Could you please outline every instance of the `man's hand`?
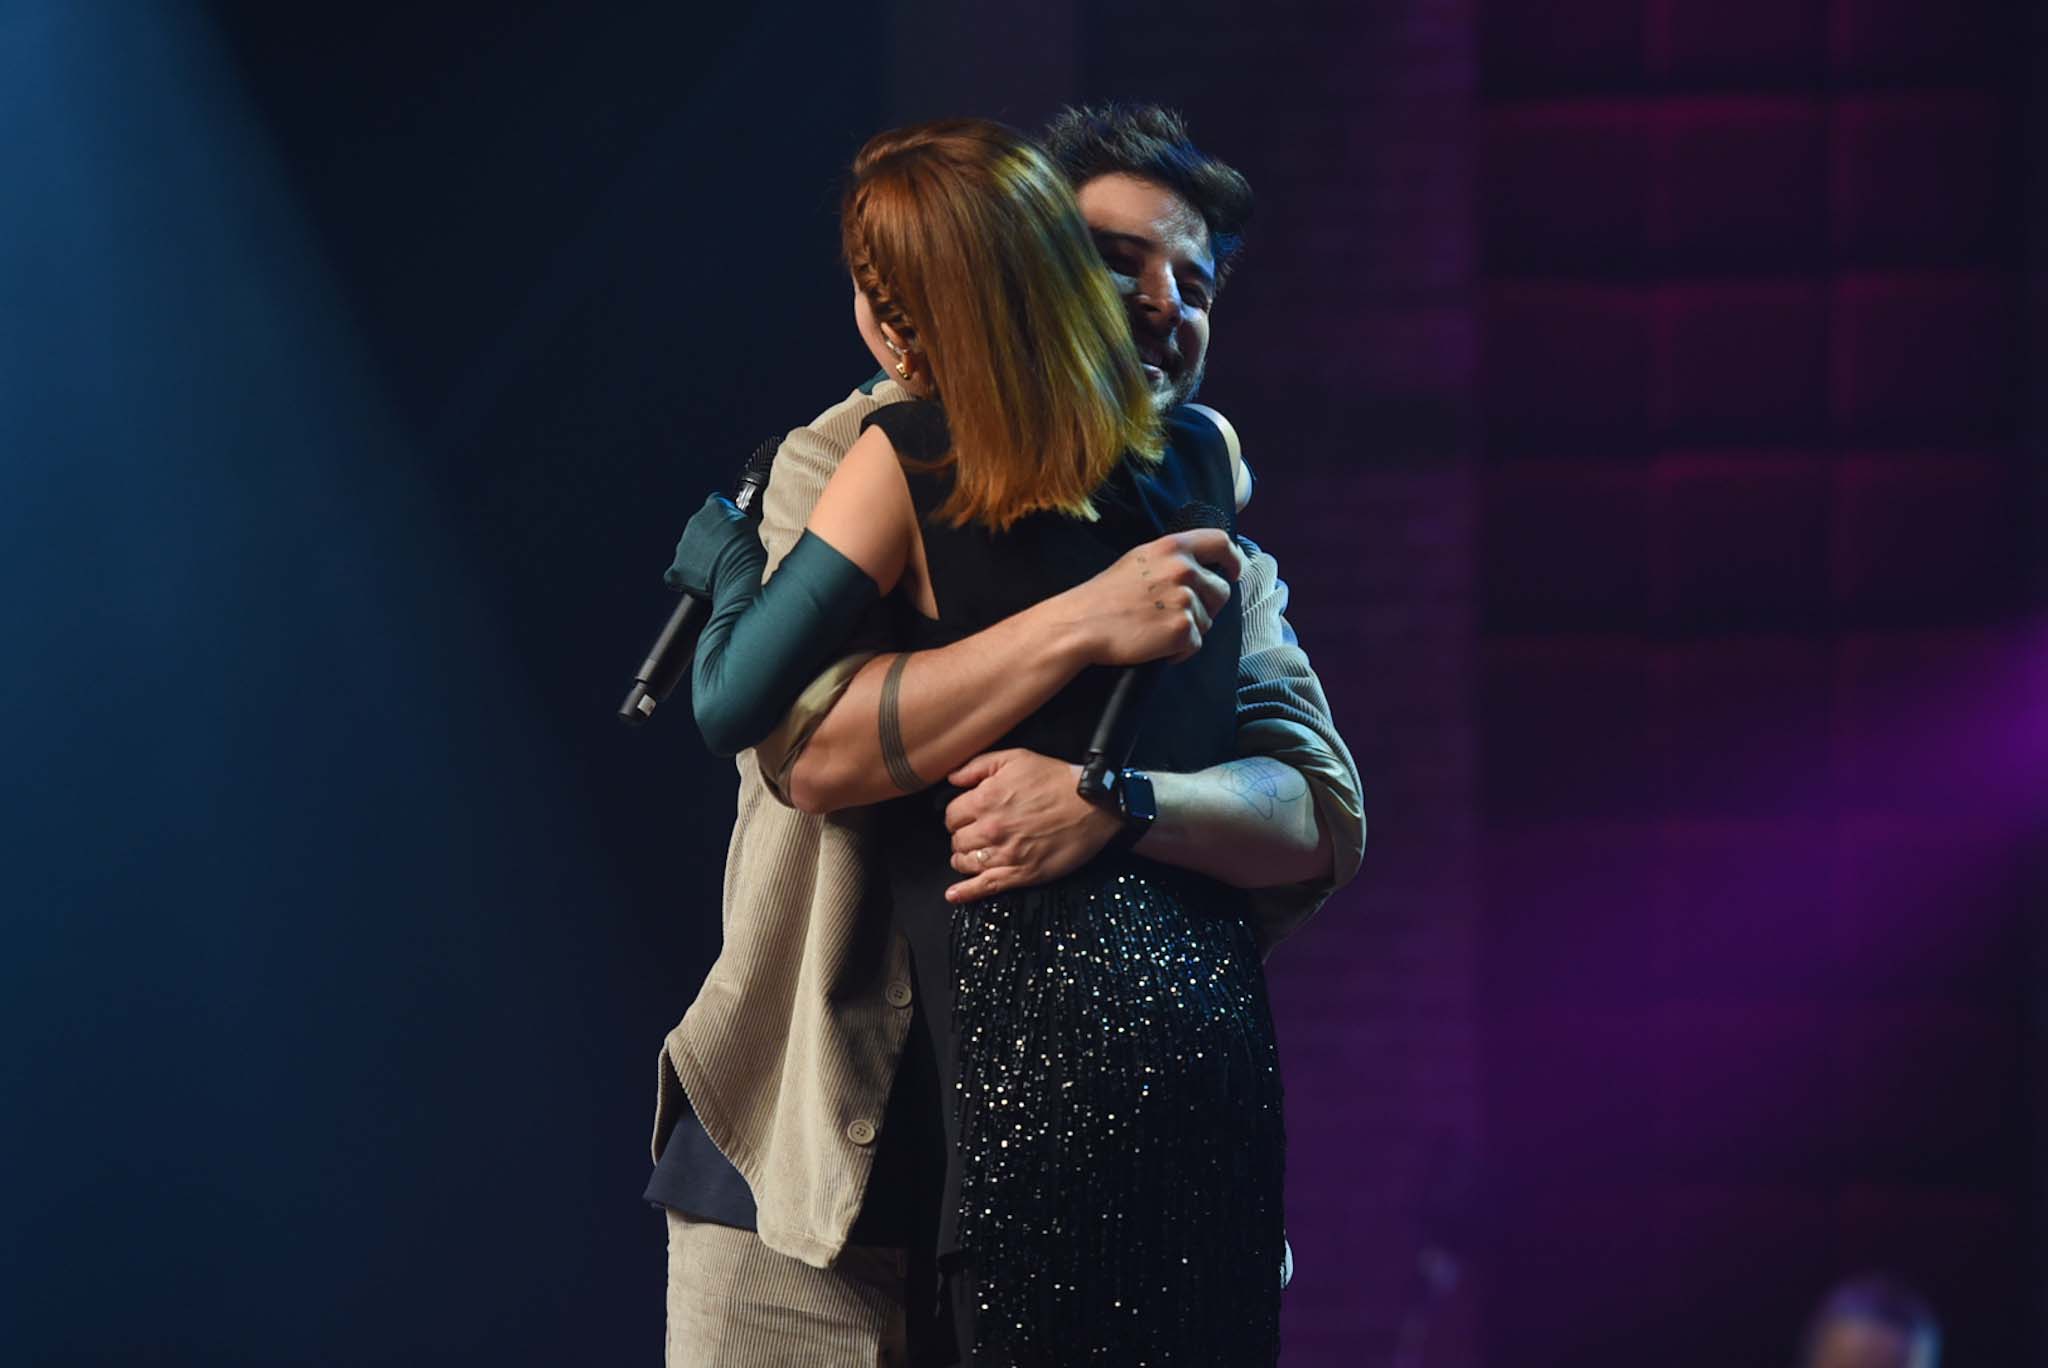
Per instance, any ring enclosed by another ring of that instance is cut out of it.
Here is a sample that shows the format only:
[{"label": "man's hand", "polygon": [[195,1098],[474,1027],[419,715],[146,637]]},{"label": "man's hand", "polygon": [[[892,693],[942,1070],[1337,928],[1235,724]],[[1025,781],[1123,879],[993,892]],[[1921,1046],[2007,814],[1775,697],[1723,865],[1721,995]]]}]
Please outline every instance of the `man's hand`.
[{"label": "man's hand", "polygon": [[1040,884],[1069,873],[1097,855],[1122,826],[1117,814],[1083,800],[1077,792],[1080,767],[1026,750],[1016,749],[981,754],[948,776],[949,783],[966,790],[949,805],[944,816],[952,838],[952,866],[970,877],[946,889],[949,902],[972,901],[1014,888]]},{"label": "man's hand", "polygon": [[1053,600],[1078,623],[1088,663],[1111,666],[1136,665],[1155,660],[1182,661],[1194,655],[1244,569],[1242,555],[1229,535],[1220,529],[1205,528],[1165,535],[1135,547],[1106,569]]}]

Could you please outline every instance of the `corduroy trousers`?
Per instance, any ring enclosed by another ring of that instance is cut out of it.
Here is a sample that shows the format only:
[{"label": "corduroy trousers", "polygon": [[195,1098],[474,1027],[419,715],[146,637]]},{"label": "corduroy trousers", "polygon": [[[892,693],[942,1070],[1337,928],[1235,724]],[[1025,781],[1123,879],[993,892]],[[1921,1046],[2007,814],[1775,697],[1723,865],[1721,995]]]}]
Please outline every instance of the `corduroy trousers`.
[{"label": "corduroy trousers", "polygon": [[666,1368],[903,1368],[907,1363],[904,1307],[906,1255],[895,1248],[849,1247],[832,1269],[819,1269],[766,1247],[754,1232],[696,1220],[668,1210]]}]

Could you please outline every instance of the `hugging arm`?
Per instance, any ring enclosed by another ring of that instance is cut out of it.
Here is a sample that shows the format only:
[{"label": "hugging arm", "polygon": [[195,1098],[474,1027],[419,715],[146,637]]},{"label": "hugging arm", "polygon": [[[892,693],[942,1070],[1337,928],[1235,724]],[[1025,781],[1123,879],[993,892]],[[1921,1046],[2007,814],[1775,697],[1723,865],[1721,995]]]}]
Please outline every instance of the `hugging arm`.
[{"label": "hugging arm", "polygon": [[1241,555],[1220,530],[1200,529],[1156,538],[1135,548],[1098,575],[958,642],[928,651],[877,656],[862,663],[821,717],[805,720],[799,748],[764,755],[764,772],[775,776],[788,802],[808,812],[825,812],[882,801],[926,787],[978,754],[1045,703],[1086,666],[1138,664],[1153,659],[1183,659],[1194,653],[1241,567]]},{"label": "hugging arm", "polygon": [[[1151,773],[1158,817],[1134,847],[1135,853],[1248,889],[1324,878],[1331,867],[1331,837],[1320,825],[1304,779],[1294,768],[1263,756],[1226,762],[1195,773]],[[1005,750],[978,757],[948,777],[965,791],[949,805],[946,816],[953,843],[952,867],[964,877],[947,891],[953,901],[970,900],[1059,877],[1093,858],[1121,828],[1121,817],[1078,796],[1079,766],[1025,750]]]},{"label": "hugging arm", "polygon": [[[813,812],[880,801],[946,774],[967,790],[947,813],[964,890],[995,869],[1019,885],[1052,878],[1092,858],[1116,830],[1116,818],[1077,799],[1071,766],[1026,752],[979,753],[1062,687],[1078,668],[1072,654],[1073,615],[1049,601],[948,647],[909,656],[857,654],[837,663],[818,678],[760,752],[763,776],[784,799]],[[1256,889],[1254,909],[1262,944],[1269,947],[1308,918],[1333,889],[1353,877],[1363,856],[1364,822],[1357,770],[1332,720],[1322,688],[1284,617],[1288,591],[1272,559],[1247,540],[1237,564],[1244,628],[1237,692],[1238,758],[1194,775],[1153,775],[1160,817],[1138,848],[1145,855]]]},{"label": "hugging arm", "polygon": [[1260,888],[1253,895],[1254,915],[1263,948],[1268,949],[1307,921],[1334,890],[1354,878],[1362,862],[1366,832],[1360,776],[1346,744],[1338,733],[1322,685],[1285,617],[1289,591],[1273,558],[1247,539],[1241,539],[1248,560],[1241,585],[1245,636],[1237,674],[1237,748],[1241,754],[1281,762],[1299,775],[1316,810],[1318,827],[1330,840],[1328,869],[1300,882]]},{"label": "hugging arm", "polygon": [[[1364,822],[1357,771],[1333,723],[1321,688],[1283,615],[1288,592],[1271,557],[1243,540],[1246,557],[1240,584],[1244,626],[1237,687],[1237,758],[1192,774],[1152,774],[1158,816],[1135,853],[1253,890],[1253,918],[1263,948],[1268,949],[1312,915],[1333,889],[1354,877],[1362,857]],[[950,777],[966,790],[948,809],[956,869],[964,879],[947,891],[957,901],[1058,877],[1093,857],[1118,829],[1118,819],[1074,795],[1077,767],[1021,750],[979,757]]]},{"label": "hugging arm", "polygon": [[[820,813],[878,802],[928,786],[982,752],[1040,707],[1088,665],[1135,665],[1154,660],[1178,661],[1194,654],[1243,569],[1242,553],[1217,529],[1197,529],[1158,538],[1134,548],[1093,578],[955,643],[932,650],[864,661],[844,674],[844,690],[815,695],[823,710],[789,722],[763,752],[763,773],[781,796],[804,811]],[[1249,478],[1239,458],[1235,434],[1221,415],[1201,410],[1225,437],[1240,509],[1249,493]]]},{"label": "hugging arm", "polygon": [[855,441],[812,510],[808,525],[770,579],[762,582],[768,555],[747,518],[730,501],[715,495],[691,521],[679,545],[668,579],[673,587],[708,597],[711,607],[693,660],[692,705],[700,729],[714,752],[730,755],[755,744],[768,734],[820,667],[842,650],[852,627],[901,577],[913,532],[907,489],[888,438],[877,428]]}]

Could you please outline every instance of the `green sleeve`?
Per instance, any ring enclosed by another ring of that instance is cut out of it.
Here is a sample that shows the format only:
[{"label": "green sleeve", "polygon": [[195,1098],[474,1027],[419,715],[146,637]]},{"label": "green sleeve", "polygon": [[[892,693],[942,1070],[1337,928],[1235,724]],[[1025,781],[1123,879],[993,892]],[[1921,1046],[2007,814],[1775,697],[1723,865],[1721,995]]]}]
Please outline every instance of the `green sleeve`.
[{"label": "green sleeve", "polygon": [[752,573],[719,578],[713,590],[711,611],[699,639],[694,660],[692,707],[700,730],[713,753],[732,756],[767,737],[822,667],[841,653],[863,614],[880,596],[876,585],[865,572],[822,539],[806,530],[764,585],[756,565]]}]

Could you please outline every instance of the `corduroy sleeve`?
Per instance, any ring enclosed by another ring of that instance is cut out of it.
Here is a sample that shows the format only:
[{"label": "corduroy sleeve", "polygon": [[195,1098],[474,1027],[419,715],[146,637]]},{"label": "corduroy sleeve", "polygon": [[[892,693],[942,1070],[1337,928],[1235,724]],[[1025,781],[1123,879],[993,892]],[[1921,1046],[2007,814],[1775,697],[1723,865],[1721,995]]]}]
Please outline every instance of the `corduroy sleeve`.
[{"label": "corduroy sleeve", "polygon": [[1322,826],[1332,836],[1333,860],[1329,878],[1252,893],[1261,951],[1266,952],[1310,918],[1333,891],[1354,877],[1362,861],[1366,831],[1361,785],[1356,766],[1333,721],[1325,693],[1284,615],[1289,592],[1274,559],[1248,538],[1238,538],[1246,559],[1240,586],[1244,637],[1237,684],[1237,748],[1240,756],[1260,755],[1292,766],[1308,784]]},{"label": "corduroy sleeve", "polygon": [[[769,483],[763,497],[759,535],[768,555],[769,575],[795,545],[840,461],[859,435],[861,423],[873,410],[906,397],[893,381],[881,381],[855,393],[869,402],[847,404],[820,421],[788,433],[774,460]],[[847,654],[826,667],[801,694],[777,727],[754,748],[761,779],[777,800],[788,805],[787,780],[807,741],[862,667],[888,641],[879,612],[857,629]]]}]

